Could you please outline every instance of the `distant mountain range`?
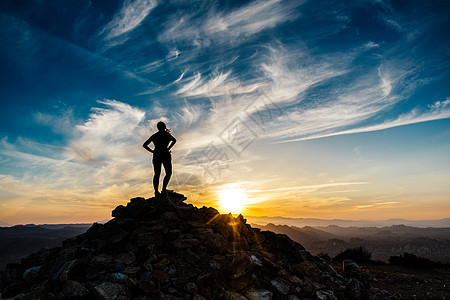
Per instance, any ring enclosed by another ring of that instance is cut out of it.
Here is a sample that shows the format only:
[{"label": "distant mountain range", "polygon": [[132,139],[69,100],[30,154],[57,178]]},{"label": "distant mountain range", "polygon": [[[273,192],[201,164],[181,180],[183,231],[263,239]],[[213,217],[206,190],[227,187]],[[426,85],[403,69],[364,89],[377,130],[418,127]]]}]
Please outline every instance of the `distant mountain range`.
[{"label": "distant mountain range", "polygon": [[18,225],[10,227],[0,227],[0,269],[8,263],[13,262],[17,262],[22,258],[42,248],[61,246],[62,241],[68,238],[84,233],[92,224],[55,224],[50,225],[46,224],[42,225],[26,224],[28,225]]},{"label": "distant mountain range", "polygon": [[389,257],[395,255],[400,255],[406,252],[419,256],[428,258],[437,261],[450,262],[450,228],[433,228],[431,227],[423,228],[401,225],[394,225],[383,227],[342,227],[334,225],[312,227],[308,226],[302,227],[297,227],[285,225],[276,225],[271,223],[264,225],[260,225],[252,223],[252,226],[271,231],[288,235],[292,239],[300,243],[309,251],[313,254],[326,253],[333,257],[344,250],[362,246],[372,253],[372,258],[378,260],[388,261]]},{"label": "distant mountain range", "polygon": [[311,226],[313,227],[334,225],[342,227],[382,227],[396,225],[403,225],[424,228],[428,227],[441,228],[446,228],[450,227],[450,218],[446,218],[437,220],[413,220],[399,219],[377,220],[351,220],[331,219],[299,218],[271,217],[263,216],[259,217],[251,216],[245,216],[250,223],[265,225],[270,223],[280,225],[286,225],[298,227]]}]

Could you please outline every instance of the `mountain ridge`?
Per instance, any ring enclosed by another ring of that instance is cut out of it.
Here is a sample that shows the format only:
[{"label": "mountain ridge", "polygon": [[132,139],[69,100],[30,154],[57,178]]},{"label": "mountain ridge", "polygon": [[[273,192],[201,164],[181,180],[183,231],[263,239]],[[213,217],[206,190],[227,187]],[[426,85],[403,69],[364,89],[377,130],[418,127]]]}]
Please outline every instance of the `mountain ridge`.
[{"label": "mountain ridge", "polygon": [[248,215],[246,217],[250,223],[265,225],[271,223],[278,225],[286,225],[299,227],[310,226],[314,226],[312,227],[334,225],[344,227],[382,227],[396,225],[404,225],[422,228],[430,227],[437,228],[450,228],[450,218],[444,218],[436,220],[416,220],[398,219],[376,220],[363,220],[365,219],[357,220],[333,219],[305,218],[292,218],[277,216],[272,217],[264,216],[254,216]]}]

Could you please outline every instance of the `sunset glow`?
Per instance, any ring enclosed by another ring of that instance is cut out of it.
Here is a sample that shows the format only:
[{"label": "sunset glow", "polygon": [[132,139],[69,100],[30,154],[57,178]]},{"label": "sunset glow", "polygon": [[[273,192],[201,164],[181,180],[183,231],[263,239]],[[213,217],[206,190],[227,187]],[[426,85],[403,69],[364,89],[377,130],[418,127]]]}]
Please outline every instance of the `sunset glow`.
[{"label": "sunset glow", "polygon": [[225,213],[239,214],[243,212],[245,205],[248,199],[245,190],[239,188],[233,187],[226,187],[219,191],[219,201],[220,209]]}]

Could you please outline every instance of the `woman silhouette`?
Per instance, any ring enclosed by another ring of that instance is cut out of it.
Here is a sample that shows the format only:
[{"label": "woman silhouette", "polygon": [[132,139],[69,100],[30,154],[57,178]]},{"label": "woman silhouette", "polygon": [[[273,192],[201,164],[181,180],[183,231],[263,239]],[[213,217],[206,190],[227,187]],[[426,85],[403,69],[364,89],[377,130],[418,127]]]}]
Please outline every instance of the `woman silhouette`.
[{"label": "woman silhouette", "polygon": [[[165,123],[160,121],[157,124],[158,131],[147,139],[143,145],[145,149],[153,154],[153,159],[154,173],[153,184],[155,192],[155,196],[161,195],[158,190],[161,169],[161,165],[163,165],[166,173],[164,178],[163,183],[162,193],[165,193],[168,184],[172,174],[171,154],[170,150],[174,145],[176,143],[176,139],[172,136],[167,128]],[[149,148],[149,145],[152,141],[154,144],[154,148],[153,150]]]}]

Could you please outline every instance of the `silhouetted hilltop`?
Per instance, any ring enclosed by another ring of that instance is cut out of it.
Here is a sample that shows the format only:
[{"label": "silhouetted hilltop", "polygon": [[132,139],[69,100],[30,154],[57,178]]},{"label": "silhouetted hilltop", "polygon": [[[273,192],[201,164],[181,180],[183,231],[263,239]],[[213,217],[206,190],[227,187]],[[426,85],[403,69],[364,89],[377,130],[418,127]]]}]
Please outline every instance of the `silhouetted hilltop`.
[{"label": "silhouetted hilltop", "polygon": [[148,199],[134,198],[125,206],[119,205],[112,213],[113,219],[103,225],[95,223],[86,233],[65,241],[61,247],[41,250],[22,260],[20,264],[9,264],[2,275],[1,288],[3,297],[14,297],[18,299],[194,299],[395,299],[387,292],[371,287],[367,277],[356,264],[345,260],[345,272],[339,273],[330,264],[306,251],[303,246],[284,235],[251,227],[241,215],[234,217],[230,214],[220,214],[216,209],[209,207],[198,208],[184,203],[185,196],[171,192],[168,196]]}]

